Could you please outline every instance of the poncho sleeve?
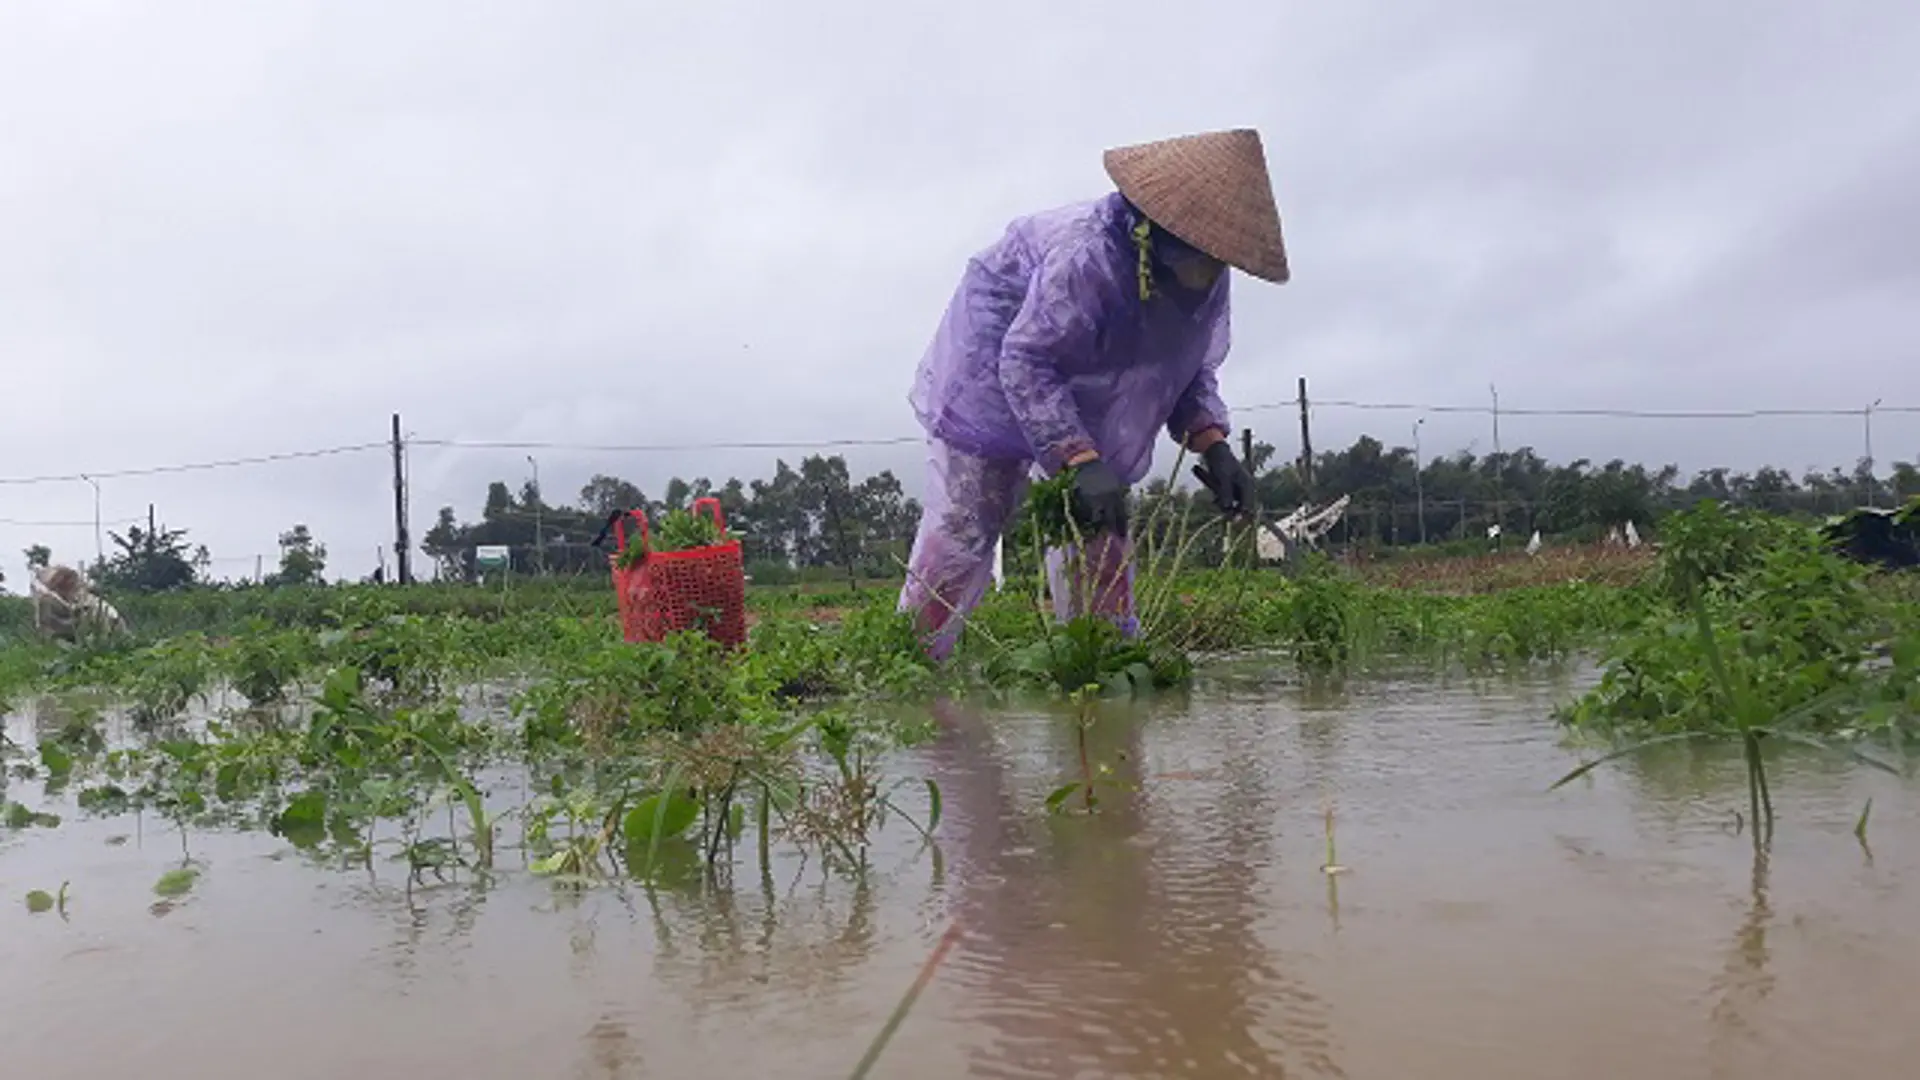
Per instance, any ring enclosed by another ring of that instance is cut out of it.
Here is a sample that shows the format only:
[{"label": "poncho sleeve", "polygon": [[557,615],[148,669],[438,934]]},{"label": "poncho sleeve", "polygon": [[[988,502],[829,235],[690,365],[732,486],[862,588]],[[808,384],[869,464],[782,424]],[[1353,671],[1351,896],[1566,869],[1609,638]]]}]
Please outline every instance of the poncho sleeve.
[{"label": "poncho sleeve", "polygon": [[1213,323],[1206,351],[1200,368],[1176,401],[1168,420],[1167,431],[1176,442],[1184,442],[1189,436],[1213,427],[1227,434],[1231,433],[1229,412],[1219,393],[1217,373],[1230,348],[1230,310],[1223,297]]},{"label": "poncho sleeve", "polygon": [[1090,370],[1096,365],[1101,330],[1110,302],[1111,285],[1086,247],[1075,245],[1052,249],[1039,263],[1026,294],[1003,339],[999,361],[999,377],[1008,405],[1036,460],[1048,473],[1059,470],[1072,456],[1097,449],[1071,393],[1070,374]]}]

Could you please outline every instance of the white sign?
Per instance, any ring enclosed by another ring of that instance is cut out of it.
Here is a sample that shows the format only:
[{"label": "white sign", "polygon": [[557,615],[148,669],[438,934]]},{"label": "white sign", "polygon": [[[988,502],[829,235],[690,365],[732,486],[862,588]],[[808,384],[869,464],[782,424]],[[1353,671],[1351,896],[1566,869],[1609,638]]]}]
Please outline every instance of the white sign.
[{"label": "white sign", "polygon": [[479,569],[502,569],[508,567],[510,560],[510,548],[505,545],[484,545],[475,547],[475,563]]}]

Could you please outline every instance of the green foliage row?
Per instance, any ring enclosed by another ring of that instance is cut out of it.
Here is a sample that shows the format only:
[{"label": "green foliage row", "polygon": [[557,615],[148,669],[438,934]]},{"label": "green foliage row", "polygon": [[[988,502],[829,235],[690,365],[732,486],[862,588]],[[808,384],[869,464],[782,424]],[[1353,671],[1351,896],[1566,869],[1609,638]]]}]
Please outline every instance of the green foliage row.
[{"label": "green foliage row", "polygon": [[1920,606],[1902,576],[1877,572],[1833,554],[1812,528],[1771,516],[1708,503],[1668,519],[1656,579],[1646,591],[1640,616],[1607,650],[1600,684],[1565,711],[1564,720],[1575,727],[1628,735],[1721,731],[1737,713],[1738,687],[1749,687],[1760,708],[1771,715],[1797,714],[1801,729],[1822,735],[1907,737],[1920,710]]}]

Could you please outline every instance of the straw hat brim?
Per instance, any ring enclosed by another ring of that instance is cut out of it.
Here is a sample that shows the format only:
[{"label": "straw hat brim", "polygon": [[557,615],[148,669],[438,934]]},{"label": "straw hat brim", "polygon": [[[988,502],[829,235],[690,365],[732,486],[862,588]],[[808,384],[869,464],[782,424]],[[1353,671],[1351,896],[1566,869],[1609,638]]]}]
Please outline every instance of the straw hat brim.
[{"label": "straw hat brim", "polygon": [[1193,135],[1108,150],[1103,157],[1106,170],[1119,192],[1154,223],[1215,258],[1263,280],[1284,284],[1290,275],[1280,222],[1260,137],[1250,128]]}]

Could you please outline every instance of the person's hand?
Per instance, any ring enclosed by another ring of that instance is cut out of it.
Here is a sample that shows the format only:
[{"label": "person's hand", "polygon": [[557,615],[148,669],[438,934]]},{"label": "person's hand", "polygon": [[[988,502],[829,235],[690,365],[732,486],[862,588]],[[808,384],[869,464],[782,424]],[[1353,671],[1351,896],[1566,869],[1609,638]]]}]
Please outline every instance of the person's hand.
[{"label": "person's hand", "polygon": [[1233,453],[1229,442],[1223,439],[1208,446],[1203,456],[1203,463],[1194,467],[1193,474],[1213,495],[1217,506],[1223,514],[1235,515],[1247,512],[1252,508],[1254,492],[1253,478]]},{"label": "person's hand", "polygon": [[1083,522],[1095,532],[1108,531],[1124,536],[1127,531],[1127,487],[1107,462],[1096,458],[1074,466],[1072,491],[1076,510]]}]

